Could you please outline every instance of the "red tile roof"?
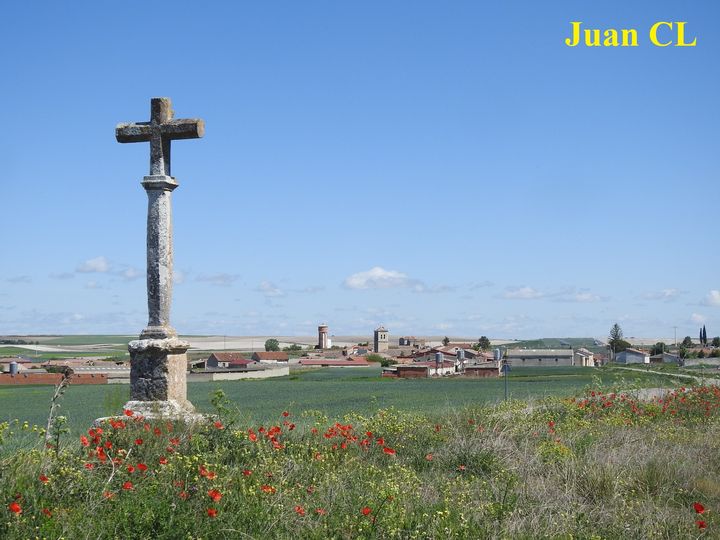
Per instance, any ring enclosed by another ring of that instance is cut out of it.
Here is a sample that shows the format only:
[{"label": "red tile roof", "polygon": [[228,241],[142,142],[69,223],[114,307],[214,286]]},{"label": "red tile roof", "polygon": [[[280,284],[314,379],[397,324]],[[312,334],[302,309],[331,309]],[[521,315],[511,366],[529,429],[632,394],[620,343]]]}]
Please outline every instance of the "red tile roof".
[{"label": "red tile roof", "polygon": [[235,352],[215,352],[211,354],[211,358],[213,356],[220,362],[228,362],[232,363],[237,362],[251,363],[252,361],[245,358],[241,353]]},{"label": "red tile roof", "polygon": [[289,358],[287,352],[275,351],[264,351],[260,352],[255,352],[252,357],[257,357],[258,360],[273,360],[288,361]]},{"label": "red tile roof", "polygon": [[346,367],[355,366],[369,366],[370,364],[364,359],[357,358],[353,360],[327,359],[301,359],[299,363],[303,366],[328,366],[336,367],[348,366]]}]

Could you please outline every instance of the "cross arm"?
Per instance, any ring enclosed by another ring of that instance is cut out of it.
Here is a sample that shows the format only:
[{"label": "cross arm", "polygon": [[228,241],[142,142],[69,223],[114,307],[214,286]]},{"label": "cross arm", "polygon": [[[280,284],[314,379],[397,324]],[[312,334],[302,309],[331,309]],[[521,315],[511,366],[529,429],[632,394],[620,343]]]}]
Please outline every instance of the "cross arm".
[{"label": "cross arm", "polygon": [[184,139],[201,138],[204,134],[204,121],[200,119],[175,119],[168,122],[161,124],[161,130],[163,135],[170,139],[176,140],[179,139]]},{"label": "cross arm", "polygon": [[150,123],[121,123],[116,126],[116,140],[121,143],[145,142],[150,141],[152,134],[152,127]]}]

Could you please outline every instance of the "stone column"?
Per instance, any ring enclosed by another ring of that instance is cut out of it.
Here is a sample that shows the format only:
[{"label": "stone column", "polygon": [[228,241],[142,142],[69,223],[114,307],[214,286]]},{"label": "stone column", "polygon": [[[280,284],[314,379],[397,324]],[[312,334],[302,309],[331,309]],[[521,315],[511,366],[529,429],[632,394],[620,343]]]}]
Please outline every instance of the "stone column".
[{"label": "stone column", "polygon": [[171,193],[179,185],[173,177],[164,175],[144,176],[142,184],[148,194],[147,239],[147,267],[148,325],[142,332],[139,340],[130,341],[128,348],[131,356],[131,399],[124,407],[147,417],[187,417],[195,409],[187,398],[186,374],[188,342],[178,339],[176,331],[170,326],[170,312],[173,282],[173,259]]}]

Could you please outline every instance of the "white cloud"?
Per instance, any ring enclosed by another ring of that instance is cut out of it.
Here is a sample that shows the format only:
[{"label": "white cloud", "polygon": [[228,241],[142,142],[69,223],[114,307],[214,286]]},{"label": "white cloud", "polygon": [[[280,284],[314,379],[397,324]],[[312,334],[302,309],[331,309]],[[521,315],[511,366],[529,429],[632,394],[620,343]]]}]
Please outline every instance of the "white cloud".
[{"label": "white cloud", "polygon": [[682,292],[678,289],[674,288],[668,288],[657,291],[649,292],[642,295],[642,298],[649,300],[659,300],[668,302],[673,300],[677,298]]},{"label": "white cloud", "polygon": [[184,283],[186,277],[185,273],[179,270],[174,270],[173,275],[173,282],[176,284],[180,284]]},{"label": "white cloud", "polygon": [[7,282],[14,283],[31,283],[32,279],[27,275],[17,275],[19,276],[14,276],[6,279]]},{"label": "white cloud", "polygon": [[196,281],[209,283],[215,286],[229,287],[240,277],[236,274],[218,273],[217,274],[201,275],[196,278]]},{"label": "white cloud", "polygon": [[76,271],[82,273],[104,273],[110,271],[110,265],[107,259],[103,255],[95,258],[87,260],[81,264],[76,268]]},{"label": "white cloud", "polygon": [[266,280],[261,282],[255,291],[262,293],[266,297],[280,297],[286,294],[274,284],[271,282]]},{"label": "white cloud", "polygon": [[523,287],[507,288],[502,297],[506,299],[536,299],[543,298],[545,294],[530,287],[524,286]]},{"label": "white cloud", "polygon": [[381,267],[373,267],[370,270],[356,273],[345,279],[344,286],[351,289],[381,289],[403,287],[417,283],[412,280],[404,273],[392,270],[386,270]]},{"label": "white cloud", "polygon": [[696,324],[704,324],[707,320],[705,316],[702,315],[697,313],[693,313],[690,318],[691,322],[695,323]]},{"label": "white cloud", "polygon": [[716,306],[720,306],[720,290],[711,290],[705,298],[703,302],[706,305]]},{"label": "white cloud", "polygon": [[131,281],[140,278],[141,274],[139,270],[133,267],[129,267],[121,272],[120,274],[123,278],[123,279],[127,281]]},{"label": "white cloud", "polygon": [[88,281],[87,283],[86,281],[85,288],[88,289],[99,289],[102,287],[95,281]]}]

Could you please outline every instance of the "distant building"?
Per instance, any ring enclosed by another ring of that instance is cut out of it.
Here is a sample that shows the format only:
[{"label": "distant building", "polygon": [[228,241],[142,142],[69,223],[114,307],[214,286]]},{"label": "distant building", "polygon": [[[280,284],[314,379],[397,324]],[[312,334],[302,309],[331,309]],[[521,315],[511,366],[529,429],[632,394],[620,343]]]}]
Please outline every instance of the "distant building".
[{"label": "distant building", "polygon": [[374,350],[376,353],[385,352],[389,350],[388,330],[381,325],[374,332]]},{"label": "distant building", "polygon": [[522,367],[525,366],[570,366],[574,365],[574,353],[572,349],[508,349],[506,352],[506,359],[514,366]]},{"label": "distant building", "polygon": [[574,354],[574,363],[576,366],[587,367],[594,367],[597,365],[594,358],[594,355],[595,354],[584,348],[577,349]]},{"label": "distant building", "polygon": [[328,327],[325,323],[318,326],[318,343],[315,348],[321,350],[330,349],[330,344],[328,334]]},{"label": "distant building", "polygon": [[214,352],[208,358],[206,364],[206,368],[244,368],[251,364],[255,364],[254,360],[247,359],[240,352]]},{"label": "distant building", "polygon": [[255,352],[252,356],[252,360],[259,362],[288,363],[289,359],[287,352],[277,351],[264,351],[262,352]]},{"label": "distant building", "polygon": [[619,353],[615,357],[615,362],[623,364],[632,364],[636,363],[645,364],[650,364],[650,358],[649,354],[643,351],[635,349],[629,348]]},{"label": "distant building", "polygon": [[299,361],[299,364],[304,367],[366,367],[372,365],[363,357],[354,357],[356,358],[346,360],[335,358],[304,358]]},{"label": "distant building", "polygon": [[400,347],[425,348],[426,340],[422,338],[418,338],[414,336],[404,336],[399,338],[398,342]]}]

